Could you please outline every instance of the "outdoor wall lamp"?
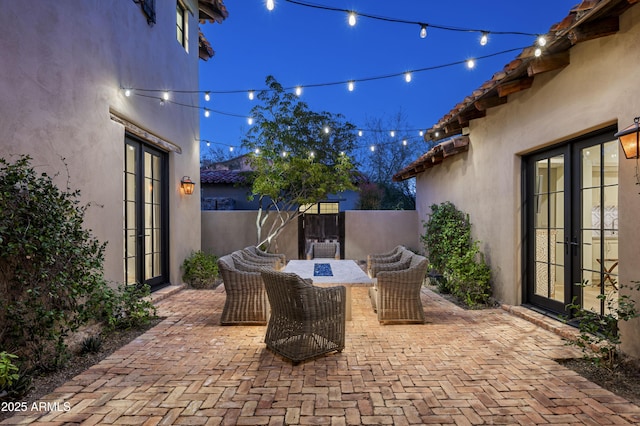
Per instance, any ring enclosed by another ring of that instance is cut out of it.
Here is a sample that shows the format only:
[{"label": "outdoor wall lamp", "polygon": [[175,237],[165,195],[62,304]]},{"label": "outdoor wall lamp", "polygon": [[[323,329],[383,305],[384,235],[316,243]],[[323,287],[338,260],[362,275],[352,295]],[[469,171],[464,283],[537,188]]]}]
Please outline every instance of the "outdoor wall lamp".
[{"label": "outdoor wall lamp", "polygon": [[634,124],[615,134],[614,137],[618,138],[624,152],[626,159],[632,159],[639,158],[640,136],[640,117],[636,117],[634,120]]},{"label": "outdoor wall lamp", "polygon": [[183,176],[180,183],[183,190],[186,195],[190,195],[194,193],[195,184],[191,179],[191,178],[187,176]]}]

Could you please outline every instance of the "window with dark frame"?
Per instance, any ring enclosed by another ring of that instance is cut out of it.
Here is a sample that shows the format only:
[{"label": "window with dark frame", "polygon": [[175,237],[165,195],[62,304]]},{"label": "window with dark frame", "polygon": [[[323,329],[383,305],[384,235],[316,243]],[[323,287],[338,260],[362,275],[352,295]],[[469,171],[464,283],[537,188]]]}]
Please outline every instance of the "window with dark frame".
[{"label": "window with dark frame", "polygon": [[178,42],[182,45],[188,53],[188,13],[186,8],[180,1],[176,1],[176,33]]}]

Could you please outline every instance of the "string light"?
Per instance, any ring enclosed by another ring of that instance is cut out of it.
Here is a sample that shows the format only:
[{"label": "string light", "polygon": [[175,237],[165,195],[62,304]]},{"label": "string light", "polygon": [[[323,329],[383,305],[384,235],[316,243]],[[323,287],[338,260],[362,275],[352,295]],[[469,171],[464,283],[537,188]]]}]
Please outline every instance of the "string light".
[{"label": "string light", "polygon": [[408,142],[407,139],[403,139],[402,141],[402,145],[405,146],[407,146]]},{"label": "string light", "polygon": [[375,152],[375,146],[373,145],[370,146],[370,151],[373,152]]},{"label": "string light", "polygon": [[274,10],[275,6],[274,0],[267,0],[266,2],[266,6],[267,10],[272,11]]},{"label": "string light", "polygon": [[538,46],[543,47],[545,46],[547,42],[546,38],[542,35],[541,35],[537,38],[537,42]]},{"label": "string light", "polygon": [[406,72],[404,76],[405,76],[405,80],[407,83],[411,82],[412,78],[411,72]]},{"label": "string light", "polygon": [[326,125],[323,129],[325,134],[329,134],[330,132],[330,128],[327,126]]},{"label": "string light", "polygon": [[420,38],[422,38],[423,39],[427,37],[427,25],[425,24],[421,24],[420,34],[419,32]]},{"label": "string light", "polygon": [[488,40],[488,32],[482,32],[481,36],[480,41],[481,46],[485,46],[487,44]]},{"label": "string light", "polygon": [[353,27],[354,26],[356,25],[356,17],[357,15],[354,11],[350,11],[348,17],[348,21],[349,25]]},{"label": "string light", "polygon": [[468,59],[466,63],[467,67],[467,68],[472,69],[475,67],[475,60],[473,59]]},{"label": "string light", "polygon": [[126,89],[124,90],[124,94],[126,97],[130,97],[131,95],[131,89]]},{"label": "string light", "polygon": [[358,131],[358,136],[361,137],[363,136],[363,131],[361,130]]},{"label": "string light", "polygon": [[395,137],[395,132],[396,131],[392,130],[390,131],[390,135],[392,138]]},{"label": "string light", "polygon": [[230,146],[229,149],[230,152],[233,152],[234,151],[234,147],[232,146]]},{"label": "string light", "polygon": [[348,84],[348,89],[350,92],[354,91],[355,86],[355,82],[353,81],[349,81]]},{"label": "string light", "polygon": [[534,52],[535,57],[540,57],[542,53],[542,49],[539,47],[537,47]]},{"label": "string light", "polygon": [[248,90],[248,96],[249,100],[254,100],[254,90],[250,90],[249,92]]},{"label": "string light", "polygon": [[211,99],[210,92],[205,92],[204,96],[204,100],[208,102]]},{"label": "string light", "polygon": [[204,115],[207,119],[210,115],[210,112],[206,107],[204,110]]},{"label": "string light", "polygon": [[295,89],[295,93],[298,97],[301,96],[302,92],[302,87],[300,86],[296,86]]},{"label": "string light", "polygon": [[248,125],[252,125],[253,123],[253,119],[252,117],[248,117],[247,119]]},{"label": "string light", "polygon": [[[283,0],[288,3],[310,8],[349,14],[349,24],[353,26],[356,22],[356,17],[363,17],[375,20],[401,24],[418,25],[422,28],[420,34],[422,38],[426,38],[426,26],[442,30],[457,32],[461,32],[490,33],[485,29],[465,28],[414,21],[376,15],[345,9],[323,5],[308,3],[302,0]],[[505,35],[534,36],[538,38],[539,34],[529,33],[518,31],[490,31],[495,35]],[[424,32],[422,30],[424,26]]]},{"label": "string light", "polygon": [[168,91],[164,91],[162,95],[163,100],[167,101],[168,99],[169,101],[169,96],[170,96]]}]

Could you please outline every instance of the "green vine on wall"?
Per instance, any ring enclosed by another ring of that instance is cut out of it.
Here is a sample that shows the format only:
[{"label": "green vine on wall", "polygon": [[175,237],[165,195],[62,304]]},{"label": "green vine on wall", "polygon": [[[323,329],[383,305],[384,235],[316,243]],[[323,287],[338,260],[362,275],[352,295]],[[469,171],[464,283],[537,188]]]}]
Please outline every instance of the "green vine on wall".
[{"label": "green vine on wall", "polygon": [[479,249],[479,242],[472,239],[469,215],[457,209],[453,203],[449,202],[432,205],[429,220],[423,223],[426,232],[420,237],[428,254],[432,275],[443,275],[438,281],[438,286],[441,291],[451,293],[470,307],[487,304],[491,295],[491,271]]}]

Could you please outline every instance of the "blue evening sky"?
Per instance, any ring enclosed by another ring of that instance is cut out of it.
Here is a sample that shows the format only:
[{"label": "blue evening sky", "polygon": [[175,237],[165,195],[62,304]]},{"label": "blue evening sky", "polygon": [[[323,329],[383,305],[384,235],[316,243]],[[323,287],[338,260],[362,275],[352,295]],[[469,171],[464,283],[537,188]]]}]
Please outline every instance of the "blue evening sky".
[{"label": "blue evening sky", "polygon": [[[355,90],[350,93],[345,85],[310,88],[304,86],[377,77],[430,67],[434,67],[535,44],[535,36],[489,34],[488,44],[481,46],[479,33],[455,32],[429,28],[427,38],[419,38],[420,26],[380,21],[359,16],[355,27],[348,26],[346,14],[302,6],[282,0],[275,0],[275,10],[268,11],[263,0],[225,0],[230,16],[221,24],[201,24],[201,28],[217,54],[208,62],[200,61],[200,90],[222,91],[239,90],[244,92],[232,94],[213,94],[210,102],[202,100],[200,105],[214,110],[209,118],[201,117],[201,139],[211,141],[213,146],[227,150],[230,146],[239,147],[248,126],[246,118],[255,102],[249,100],[246,90],[264,88],[265,77],[272,74],[284,87],[303,86],[301,98],[312,110],[343,114],[347,120],[362,128],[370,118],[389,119],[402,111],[409,129],[428,129],[458,103],[515,57],[520,50],[477,61],[472,71],[463,64],[413,74],[410,84],[405,82],[404,76],[355,83]],[[562,20],[579,0],[540,0],[533,2],[517,0],[465,0],[451,1],[429,0],[313,0],[304,2],[310,4],[357,11],[371,15],[443,26],[506,32],[547,33],[551,25]],[[208,150],[203,141],[201,147],[203,154]]]}]

